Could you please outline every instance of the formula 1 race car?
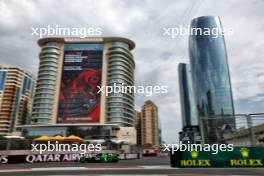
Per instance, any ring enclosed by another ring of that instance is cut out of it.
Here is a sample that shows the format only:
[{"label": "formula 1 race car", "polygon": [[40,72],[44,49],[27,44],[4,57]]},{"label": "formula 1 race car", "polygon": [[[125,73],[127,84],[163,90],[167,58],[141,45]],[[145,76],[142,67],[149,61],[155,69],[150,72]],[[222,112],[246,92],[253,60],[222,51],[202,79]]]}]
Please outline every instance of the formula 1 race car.
[{"label": "formula 1 race car", "polygon": [[82,156],[79,161],[79,162],[84,163],[109,163],[118,162],[119,160],[119,155],[117,154],[99,153],[101,154],[88,155]]}]

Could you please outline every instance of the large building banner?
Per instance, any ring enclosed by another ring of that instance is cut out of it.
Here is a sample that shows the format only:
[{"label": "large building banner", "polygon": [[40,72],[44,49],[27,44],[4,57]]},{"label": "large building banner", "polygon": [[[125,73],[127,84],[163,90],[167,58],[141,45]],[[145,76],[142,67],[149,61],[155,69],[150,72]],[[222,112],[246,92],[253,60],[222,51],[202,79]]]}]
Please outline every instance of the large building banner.
[{"label": "large building banner", "polygon": [[95,123],[99,122],[100,118],[100,94],[96,92],[98,92],[98,88],[101,84],[102,61],[103,53],[103,44],[66,44],[64,50],[64,56],[60,89],[59,99],[58,114],[58,123]]}]

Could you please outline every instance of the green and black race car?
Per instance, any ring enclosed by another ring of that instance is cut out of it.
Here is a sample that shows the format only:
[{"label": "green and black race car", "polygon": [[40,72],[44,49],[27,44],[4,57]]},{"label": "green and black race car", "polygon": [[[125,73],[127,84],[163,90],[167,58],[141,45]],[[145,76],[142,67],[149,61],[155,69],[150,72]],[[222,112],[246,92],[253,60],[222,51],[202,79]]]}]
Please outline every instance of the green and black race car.
[{"label": "green and black race car", "polygon": [[99,153],[101,154],[88,155],[82,156],[79,161],[79,162],[84,163],[109,163],[118,162],[119,160],[119,155],[117,154]]}]

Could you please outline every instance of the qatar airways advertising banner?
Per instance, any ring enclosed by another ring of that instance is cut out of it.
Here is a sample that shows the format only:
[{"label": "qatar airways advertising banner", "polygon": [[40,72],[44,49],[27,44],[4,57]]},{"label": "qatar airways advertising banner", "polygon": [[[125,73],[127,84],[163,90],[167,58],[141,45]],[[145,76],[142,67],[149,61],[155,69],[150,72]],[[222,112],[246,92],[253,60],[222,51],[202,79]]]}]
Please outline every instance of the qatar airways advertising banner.
[{"label": "qatar airways advertising banner", "polygon": [[102,61],[103,53],[103,44],[66,44],[64,50],[64,57],[63,66],[60,89],[58,111],[58,123],[95,123],[99,122],[100,118],[100,93],[98,93],[98,88],[101,84]]}]

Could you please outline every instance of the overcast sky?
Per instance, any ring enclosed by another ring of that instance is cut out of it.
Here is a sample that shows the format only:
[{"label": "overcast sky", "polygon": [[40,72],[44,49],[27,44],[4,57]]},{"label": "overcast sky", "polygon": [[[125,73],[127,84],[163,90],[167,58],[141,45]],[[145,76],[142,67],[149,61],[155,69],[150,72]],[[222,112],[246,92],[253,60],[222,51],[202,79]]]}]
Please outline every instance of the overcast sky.
[{"label": "overcast sky", "polygon": [[101,27],[103,36],[116,36],[127,37],[136,42],[136,47],[133,51],[136,63],[135,78],[137,85],[167,85],[169,93],[165,95],[154,95],[150,97],[140,95],[136,95],[136,108],[139,109],[143,102],[150,99],[158,105],[159,109],[159,117],[161,121],[163,133],[163,139],[167,142],[174,142],[178,140],[178,133],[181,128],[181,120],[179,98],[179,91],[177,67],[180,62],[188,62],[188,36],[178,36],[173,39],[163,35],[163,28],[183,26],[189,26],[191,19],[199,16],[210,15],[220,16],[224,28],[233,28],[234,35],[226,36],[226,41],[233,93],[236,113],[247,113],[264,112],[264,62],[263,58],[264,50],[264,0],[223,0],[219,1],[209,0],[134,0],[130,1],[106,0],[76,0],[72,1],[62,0],[0,0],[0,64],[14,65],[28,70],[36,74],[39,62],[38,57],[39,49],[36,43],[39,37],[31,35],[33,27],[44,27],[48,25],[59,25],[62,27]]}]

